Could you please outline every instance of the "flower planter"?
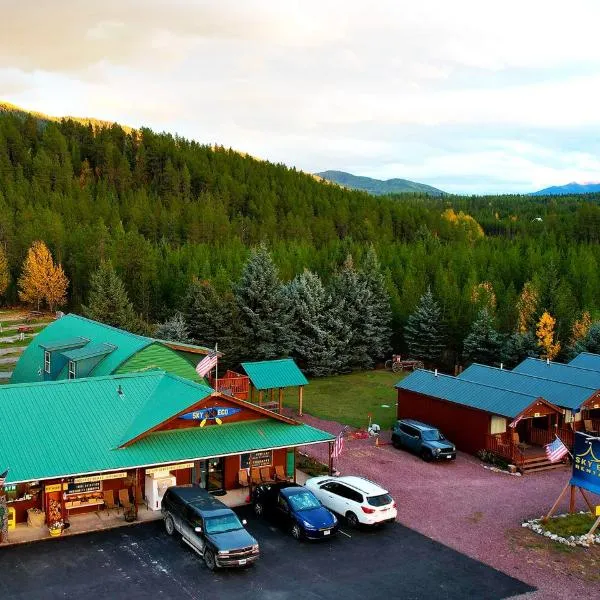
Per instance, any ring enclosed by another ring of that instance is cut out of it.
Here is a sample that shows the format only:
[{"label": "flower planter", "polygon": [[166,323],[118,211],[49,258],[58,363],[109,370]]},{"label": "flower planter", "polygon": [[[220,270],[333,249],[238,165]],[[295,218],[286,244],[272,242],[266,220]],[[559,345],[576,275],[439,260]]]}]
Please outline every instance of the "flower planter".
[{"label": "flower planter", "polygon": [[49,529],[49,532],[50,536],[55,537],[57,537],[61,535],[63,530],[61,529]]}]

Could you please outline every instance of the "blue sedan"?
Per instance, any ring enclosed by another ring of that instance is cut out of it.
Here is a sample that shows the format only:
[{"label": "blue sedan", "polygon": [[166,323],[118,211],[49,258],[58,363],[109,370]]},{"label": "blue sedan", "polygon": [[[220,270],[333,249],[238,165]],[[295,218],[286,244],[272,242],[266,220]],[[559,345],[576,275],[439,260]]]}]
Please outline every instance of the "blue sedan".
[{"label": "blue sedan", "polygon": [[334,514],[324,507],[312,492],[306,488],[293,483],[284,482],[280,483],[258,485],[253,491],[252,499],[256,516],[267,516],[278,522],[279,525],[289,530],[295,539],[325,539],[337,533],[338,527],[338,521]]}]

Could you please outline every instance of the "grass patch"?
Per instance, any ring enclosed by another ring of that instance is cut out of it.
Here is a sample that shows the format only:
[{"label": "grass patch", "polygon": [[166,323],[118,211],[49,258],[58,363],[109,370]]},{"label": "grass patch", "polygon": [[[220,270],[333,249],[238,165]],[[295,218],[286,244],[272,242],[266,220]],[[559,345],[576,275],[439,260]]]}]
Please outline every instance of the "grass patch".
[{"label": "grass patch", "polygon": [[546,523],[542,523],[543,528],[562,537],[577,536],[587,534],[597,518],[588,513],[582,514],[576,513],[564,517],[552,518]]},{"label": "grass patch", "polygon": [[[318,418],[337,421],[355,427],[367,428],[369,420],[369,413],[372,413],[372,422],[379,424],[384,429],[390,429],[396,419],[396,409],[397,391],[392,387],[406,375],[384,370],[374,370],[374,371],[358,372],[347,375],[311,379],[309,385],[304,388],[303,411]],[[287,393],[283,405],[297,409],[298,404],[297,396]]]}]

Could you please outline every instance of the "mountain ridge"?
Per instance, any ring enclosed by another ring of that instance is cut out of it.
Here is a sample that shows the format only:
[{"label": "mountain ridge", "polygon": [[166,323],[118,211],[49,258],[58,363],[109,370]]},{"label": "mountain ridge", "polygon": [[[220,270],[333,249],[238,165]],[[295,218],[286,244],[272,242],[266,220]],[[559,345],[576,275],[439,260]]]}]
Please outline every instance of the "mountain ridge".
[{"label": "mountain ridge", "polygon": [[596,193],[600,192],[600,182],[593,182],[580,184],[576,182],[571,182],[562,186],[553,186],[531,193],[532,196],[553,195],[585,194],[592,193]]},{"label": "mountain ridge", "polygon": [[342,171],[330,170],[314,173],[315,177],[316,176],[344,187],[357,190],[364,191],[372,195],[382,195],[400,193],[423,193],[436,196],[446,195],[446,192],[429,185],[399,178],[395,178],[387,180],[382,180],[356,175]]}]

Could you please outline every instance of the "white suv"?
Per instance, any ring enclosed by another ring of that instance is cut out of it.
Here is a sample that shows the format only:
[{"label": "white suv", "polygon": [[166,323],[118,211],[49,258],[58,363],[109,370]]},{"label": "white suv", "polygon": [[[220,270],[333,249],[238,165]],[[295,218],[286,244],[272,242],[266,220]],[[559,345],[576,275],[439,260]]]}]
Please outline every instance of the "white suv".
[{"label": "white suv", "polygon": [[386,490],[366,479],[354,476],[342,476],[338,477],[321,476],[308,479],[305,484],[317,497],[325,507],[336,513],[345,517],[350,525],[355,527],[360,524],[373,525],[394,521],[397,515],[396,503]]}]

